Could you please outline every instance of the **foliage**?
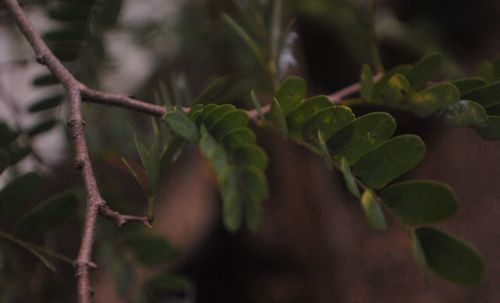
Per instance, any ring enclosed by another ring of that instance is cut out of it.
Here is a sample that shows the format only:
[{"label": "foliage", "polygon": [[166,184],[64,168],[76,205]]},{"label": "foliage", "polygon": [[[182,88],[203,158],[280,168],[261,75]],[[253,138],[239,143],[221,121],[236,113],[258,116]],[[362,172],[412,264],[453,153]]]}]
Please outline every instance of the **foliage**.
[{"label": "foliage", "polygon": [[[414,63],[395,66],[383,73],[364,63],[360,73],[360,88],[357,96],[335,103],[326,95],[309,96],[305,79],[298,77],[281,78],[279,59],[286,51],[286,38],[291,33],[284,28],[278,14],[282,9],[280,0],[261,8],[255,2],[249,11],[243,4],[236,5],[245,23],[228,13],[222,13],[221,18],[246,47],[267,83],[258,93],[246,94],[255,104],[255,110],[245,110],[228,103],[213,103],[223,80],[217,79],[201,92],[189,109],[167,103],[164,96],[157,101],[165,106],[166,114],[159,120],[153,120],[153,139],[147,144],[141,136],[134,134],[134,142],[140,164],[121,158],[149,201],[146,212],[149,220],[153,221],[160,182],[185,146],[198,145],[200,153],[210,164],[222,204],[222,223],[231,234],[246,229],[256,232],[262,224],[263,214],[262,204],[273,196],[266,175],[268,157],[265,150],[259,146],[254,126],[278,133],[284,138],[303,146],[323,159],[327,168],[341,174],[349,191],[359,203],[368,225],[379,232],[388,229],[386,215],[393,215],[408,234],[416,261],[426,275],[429,269],[448,281],[464,285],[477,285],[482,279],[484,268],[481,254],[464,241],[429,225],[441,223],[449,219],[456,213],[459,203],[453,189],[449,185],[433,180],[409,180],[405,177],[425,159],[427,147],[418,135],[397,133],[397,122],[387,111],[396,109],[413,114],[417,118],[437,117],[450,127],[470,127],[486,140],[500,140],[500,60],[484,62],[478,76],[436,82],[435,77],[444,59],[438,53],[430,53]],[[75,217],[77,205],[81,200],[73,190],[54,193],[41,202],[38,195],[46,178],[35,172],[16,174],[16,165],[27,156],[33,155],[31,145],[37,136],[49,131],[59,124],[54,112],[63,102],[63,91],[58,92],[35,99],[26,109],[30,114],[43,116],[42,121],[26,129],[14,129],[0,121],[0,173],[9,171],[10,180],[0,189],[0,258],[17,258],[2,247],[4,243],[25,248],[51,270],[57,271],[52,259],[73,263],[71,259],[45,249],[36,243],[61,226],[67,218]],[[82,42],[92,40],[97,46],[91,52],[100,52],[103,59],[105,51],[100,35],[117,23],[121,1],[105,1],[97,14],[95,1],[60,1],[47,9],[47,15],[61,26],[42,35],[62,62],[82,60]],[[122,293],[132,281],[129,263],[150,268],[158,267],[176,257],[177,251],[164,237],[153,232],[124,230],[120,244],[124,252],[116,252],[114,272]],[[166,293],[181,291],[189,287],[189,282],[181,277],[160,273],[142,284],[141,294],[143,302],[152,302]],[[33,87],[46,87],[58,84],[58,80],[47,72],[34,77]],[[380,110],[356,116],[352,109],[361,105],[377,105]],[[294,6],[308,14],[316,11],[317,7],[304,1],[294,1]],[[261,95],[269,101],[269,110],[265,110],[260,101]],[[263,24],[255,20],[265,20],[261,10],[273,12]],[[364,30],[366,23],[358,29],[361,36],[372,35]]]}]

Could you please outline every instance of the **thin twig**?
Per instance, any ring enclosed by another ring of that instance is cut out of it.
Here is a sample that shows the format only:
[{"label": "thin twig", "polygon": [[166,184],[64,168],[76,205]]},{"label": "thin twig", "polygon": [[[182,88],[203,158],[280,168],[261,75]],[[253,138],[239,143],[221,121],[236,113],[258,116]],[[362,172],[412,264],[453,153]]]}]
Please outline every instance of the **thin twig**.
[{"label": "thin twig", "polygon": [[[358,82],[353,84],[339,90],[327,96],[333,104],[337,104],[341,103],[346,97],[356,93],[361,90],[361,84],[362,83]],[[259,116],[259,112],[256,109],[248,111],[249,118],[254,121],[258,120]],[[271,108],[269,103],[260,108],[260,111],[263,113],[269,112]],[[378,81],[383,75],[382,73],[377,73],[373,78],[374,81]]]},{"label": "thin twig", "polygon": [[[98,91],[85,87],[81,91],[82,97],[85,101],[103,104],[111,106],[117,106],[128,109],[159,117],[163,116],[166,112],[165,107],[149,103],[135,99],[122,95]],[[189,109],[184,109],[187,111]]]},{"label": "thin twig", "polygon": [[[337,91],[337,92],[333,93],[328,96],[332,103],[338,104],[339,103],[348,96],[349,96],[356,93],[360,91],[362,87],[360,82],[358,82],[344,88]],[[382,73],[377,73],[373,78],[374,81],[378,81],[383,75]]]},{"label": "thin twig", "polygon": [[145,217],[140,217],[124,215],[110,209],[100,195],[92,166],[84,133],[84,122],[81,109],[82,98],[99,103],[118,106],[161,117],[166,112],[164,108],[133,99],[125,96],[100,92],[88,88],[74,77],[54,55],[44,42],[16,0],[4,0],[7,9],[12,13],[19,28],[35,52],[39,63],[45,65],[66,89],[70,97],[70,116],[68,124],[71,129],[76,165],[81,172],[87,195],[87,204],[79,253],[75,263],[78,294],[78,303],[91,303],[91,291],[89,271],[97,266],[92,262],[92,250],[95,238],[95,227],[98,214],[100,213],[109,218],[113,218],[119,225],[132,221],[138,221],[149,227],[152,227]]}]

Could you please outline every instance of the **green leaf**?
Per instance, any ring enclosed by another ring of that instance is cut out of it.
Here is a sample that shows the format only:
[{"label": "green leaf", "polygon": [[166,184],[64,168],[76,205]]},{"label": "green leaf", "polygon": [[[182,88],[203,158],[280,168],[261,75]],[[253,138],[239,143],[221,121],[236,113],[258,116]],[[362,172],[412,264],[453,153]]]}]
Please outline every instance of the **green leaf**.
[{"label": "green leaf", "polygon": [[196,125],[185,113],[178,111],[170,111],[165,115],[164,119],[165,121],[173,132],[184,139],[188,142],[193,143],[198,143],[199,139],[198,129]]},{"label": "green leaf", "polygon": [[393,117],[386,113],[374,112],[365,115],[354,120],[330,137],[327,143],[328,148],[334,155],[337,160],[345,158],[348,164],[352,166],[365,154],[392,136],[396,127],[396,123]]},{"label": "green leaf", "polygon": [[406,65],[399,65],[393,68],[385,73],[382,78],[375,83],[374,88],[373,94],[374,98],[379,99],[381,98],[385,87],[387,84],[390,78],[396,74],[400,74],[404,76],[412,67],[412,65],[408,64],[404,64]]},{"label": "green leaf", "polygon": [[74,193],[70,192],[63,192],[65,193],[60,193],[51,197],[37,205],[24,215],[16,226],[16,232],[26,235],[39,235],[44,233],[57,226],[75,210],[77,205],[78,201]]},{"label": "green leaf", "polygon": [[307,88],[305,81],[301,78],[295,77],[291,77],[286,80],[282,84],[277,91],[275,98],[281,107],[282,111],[285,116],[289,114],[295,108],[300,105],[305,96]]},{"label": "green leaf", "polygon": [[441,65],[442,59],[442,55],[435,53],[431,53],[424,57],[416,63],[414,65],[408,72],[406,76],[409,82],[414,89],[418,90],[425,87],[427,83],[432,77],[439,69]]},{"label": "green leaf", "polygon": [[241,227],[244,217],[248,227],[253,231],[259,226],[262,215],[261,203],[268,195],[266,179],[262,171],[267,167],[267,156],[263,150],[255,144],[255,135],[246,127],[241,124],[248,124],[247,118],[242,121],[238,116],[241,110],[235,110],[226,114],[213,128],[213,132],[221,131],[220,124],[235,125],[234,129],[227,128],[219,138],[213,137],[204,125],[201,126],[200,150],[204,157],[208,159],[218,180],[219,190],[223,204],[223,223],[228,231],[234,232]]},{"label": "green leaf", "polygon": [[175,162],[185,146],[185,140],[181,139],[180,137],[174,136],[168,142],[164,149],[160,155],[160,172],[162,176],[168,171],[168,167],[174,162]]},{"label": "green leaf", "polygon": [[201,112],[196,118],[196,123],[199,127],[205,120],[212,112],[213,111],[219,107],[218,105],[214,104],[209,104],[205,106],[204,106]]},{"label": "green leaf", "polygon": [[404,173],[418,165],[423,158],[426,152],[426,148],[424,143],[418,136],[412,135],[402,135],[385,142],[359,159],[353,168],[355,176],[357,176],[368,186],[375,189],[380,189],[384,187],[390,182]]},{"label": "green leaf", "polygon": [[487,83],[483,78],[477,77],[473,77],[469,78],[466,78],[452,81],[452,84],[456,86],[459,90],[461,94],[465,94],[469,92],[474,89],[487,85]]},{"label": "green leaf", "polygon": [[245,43],[249,49],[254,55],[260,64],[265,65],[264,57],[261,50],[255,40],[249,35],[245,29],[241,26],[232,18],[228,15],[222,12],[222,18]]},{"label": "green leaf", "polygon": [[50,120],[43,121],[37,124],[28,130],[27,134],[29,135],[27,136],[33,137],[44,132],[46,132],[53,128],[57,123],[57,120],[53,119],[48,119]]},{"label": "green leaf", "polygon": [[9,241],[13,242],[27,250],[31,253],[50,270],[53,272],[57,272],[56,268],[53,263],[49,261],[47,257],[38,249],[36,245],[20,239],[10,234],[8,234],[0,230],[0,237],[2,237],[9,240]]},{"label": "green leaf", "polygon": [[340,170],[343,175],[346,185],[348,189],[355,197],[360,198],[360,192],[355,180],[352,174],[351,169],[348,162],[345,157],[340,160]]},{"label": "green leaf", "polygon": [[414,230],[412,230],[414,229],[410,230],[410,237],[412,248],[412,250],[418,266],[422,272],[424,277],[424,281],[427,286],[428,284],[428,266],[426,258],[420,242]]},{"label": "green leaf", "polygon": [[467,100],[461,100],[456,103],[449,106],[440,113],[446,125],[453,127],[472,126],[476,126],[483,127],[487,126],[488,121],[488,117],[486,112],[484,108],[479,104],[475,102]]},{"label": "green leaf", "polygon": [[323,135],[321,131],[318,131],[318,142],[320,149],[321,154],[329,170],[332,170],[334,166],[334,163],[330,153],[327,146]]},{"label": "green leaf", "polygon": [[279,103],[275,97],[272,102],[271,109],[269,113],[269,121],[270,119],[272,125],[277,128],[284,137],[288,137],[288,132],[286,120],[283,112]]},{"label": "green leaf", "polygon": [[366,218],[371,228],[381,231],[386,230],[387,226],[383,212],[379,203],[377,200],[377,196],[370,190],[366,190],[361,197],[361,204]]},{"label": "green leaf", "polygon": [[417,115],[421,117],[425,117],[429,116],[433,114],[437,111],[458,102],[460,98],[460,92],[453,84],[449,83],[441,83],[428,88],[412,95],[410,99],[410,107],[413,112]]},{"label": "green leaf", "polygon": [[343,106],[330,106],[330,107],[315,113],[305,123],[302,128],[302,136],[305,141],[309,143],[318,145],[318,138],[317,134],[319,130],[326,140],[327,139],[344,126],[351,122],[355,118],[350,108]]},{"label": "green leaf", "polygon": [[230,104],[223,104],[225,105],[220,105],[212,111],[211,111],[209,115],[205,117],[203,123],[207,128],[207,130],[211,131],[211,130],[215,124],[217,124],[224,115],[235,110],[236,109],[234,105]]},{"label": "green leaf", "polygon": [[33,79],[32,84],[35,86],[47,86],[57,84],[59,83],[59,81],[56,77],[51,74],[44,74],[42,75],[37,76]]},{"label": "green leaf", "polygon": [[225,135],[234,129],[240,127],[244,127],[248,125],[249,118],[247,112],[240,109],[239,109],[229,112],[222,116],[210,131],[217,139],[221,139]]},{"label": "green leaf", "polygon": [[500,116],[488,116],[488,121],[486,126],[484,127],[479,127],[475,128],[475,129],[483,139],[488,140],[500,140]]},{"label": "green leaf", "polygon": [[149,196],[155,195],[158,184],[160,169],[160,163],[161,161],[159,147],[156,143],[152,145],[149,151],[146,148],[138,138],[133,131],[134,140],[136,147],[138,153],[147,176],[148,192]]},{"label": "green leaf", "polygon": [[239,176],[241,180],[240,191],[242,191],[246,200],[244,206],[246,223],[250,230],[256,231],[261,224],[263,213],[261,202],[266,199],[269,195],[266,178],[262,172],[254,167],[243,167],[239,172]]},{"label": "green leaf", "polygon": [[491,82],[495,81],[495,75],[493,69],[493,65],[491,61],[486,60],[480,63],[478,70],[478,75],[482,78],[484,78],[487,82]]},{"label": "green leaf", "polygon": [[147,185],[143,183],[143,181],[139,176],[139,175],[136,171],[132,166],[125,158],[121,157],[122,162],[125,164],[129,171],[136,181],[140,186],[144,192],[145,193],[147,194]]},{"label": "green leaf", "polygon": [[369,102],[372,100],[373,96],[374,87],[373,74],[371,69],[369,65],[364,64],[362,68],[361,75],[360,74],[361,88],[361,92],[360,94],[362,98]]},{"label": "green leaf", "polygon": [[436,229],[427,227],[416,229],[416,234],[420,243],[429,267],[433,271],[443,278],[455,283],[466,285],[476,285],[480,282],[483,275],[483,261],[481,255],[463,241],[449,235]]},{"label": "green leaf", "polygon": [[253,132],[249,128],[243,127],[239,127],[232,130],[222,137],[221,141],[226,151],[231,152],[240,146],[246,144],[256,144],[256,138]]},{"label": "green leaf", "polygon": [[385,86],[382,90],[381,95],[384,103],[394,104],[398,104],[403,102],[410,91],[410,85],[408,81],[404,75],[400,74],[396,74],[390,77]]},{"label": "green leaf", "polygon": [[416,181],[409,181],[396,184],[388,187],[382,192],[381,196],[383,200],[392,210],[394,214],[403,225],[416,225],[437,223],[446,219],[455,214],[458,209],[458,204],[457,199],[451,187],[445,184],[426,180],[420,180]]},{"label": "green leaf", "polygon": [[124,244],[133,254],[136,260],[146,267],[154,267],[166,262],[178,254],[177,250],[164,238],[158,235],[146,233],[137,233],[126,237],[124,240]]},{"label": "green leaf", "polygon": [[477,102],[486,108],[490,107],[499,103],[500,103],[500,81],[496,81],[487,85],[471,90],[462,96],[463,99],[471,100]]},{"label": "green leaf", "polygon": [[229,166],[229,160],[227,155],[225,151],[221,145],[209,134],[206,128],[202,125],[201,132],[200,149],[202,154],[209,160],[213,169],[218,176]]},{"label": "green leaf", "polygon": [[288,130],[289,136],[293,139],[300,140],[302,133],[302,128],[305,122],[311,118],[315,114],[325,109],[333,107],[333,106],[327,96],[317,96],[306,100],[302,103],[296,108],[288,114],[286,118],[287,120]]},{"label": "green leaf", "polygon": [[31,172],[20,176],[9,182],[0,192],[0,217],[2,221],[6,220],[10,220],[18,215],[25,208],[26,204],[40,188],[42,182],[42,178],[37,173]]},{"label": "green leaf", "polygon": [[28,110],[30,113],[34,113],[42,111],[53,108],[59,106],[62,101],[63,97],[62,95],[55,95],[53,96],[47,97],[39,100],[29,106]]},{"label": "green leaf", "polygon": [[238,166],[252,166],[260,170],[264,170],[267,166],[268,159],[266,154],[263,149],[258,146],[254,144],[245,144],[240,146],[232,151],[231,156],[234,162]]},{"label": "green leaf", "polygon": [[233,232],[237,231],[242,224],[243,214],[243,208],[244,202],[242,198],[242,194],[239,192],[238,179],[238,175],[236,169],[233,167],[228,167],[224,172],[220,174],[218,181],[220,188],[223,204],[223,221],[224,225],[228,231]]}]

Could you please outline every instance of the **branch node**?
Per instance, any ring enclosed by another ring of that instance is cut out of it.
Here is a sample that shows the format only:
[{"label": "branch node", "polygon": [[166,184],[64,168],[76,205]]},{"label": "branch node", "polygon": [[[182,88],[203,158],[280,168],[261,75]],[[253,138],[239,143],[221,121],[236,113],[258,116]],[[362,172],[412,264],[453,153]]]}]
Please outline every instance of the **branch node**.
[{"label": "branch node", "polygon": [[104,200],[100,200],[102,201],[98,205],[99,213],[107,219],[115,221],[118,226],[120,227],[130,222],[137,222],[142,224],[151,229],[152,225],[149,218],[145,216],[139,216],[125,215],[113,210],[106,204]]},{"label": "branch node", "polygon": [[97,269],[98,267],[99,266],[95,263],[90,261],[77,261],[79,260],[75,261],[74,266],[76,269],[76,276],[80,276],[82,274],[80,271],[80,269],[82,269],[86,267],[93,269]]},{"label": "branch node", "polygon": [[82,170],[85,164],[85,160],[81,158],[75,158],[75,166],[78,170]]},{"label": "branch node", "polygon": [[83,126],[87,125],[86,124],[84,120],[82,119],[70,119],[67,123],[68,126],[73,127],[77,125],[78,124],[82,125]]},{"label": "branch node", "polygon": [[37,64],[38,63],[42,65],[46,65],[47,61],[47,59],[45,55],[40,55],[36,57]]}]

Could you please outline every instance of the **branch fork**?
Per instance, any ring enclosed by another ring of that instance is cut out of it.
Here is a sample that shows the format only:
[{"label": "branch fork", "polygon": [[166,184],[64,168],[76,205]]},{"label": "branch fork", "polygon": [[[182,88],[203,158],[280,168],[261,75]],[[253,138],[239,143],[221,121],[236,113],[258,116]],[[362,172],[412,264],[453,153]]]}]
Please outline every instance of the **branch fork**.
[{"label": "branch fork", "polygon": [[[36,61],[40,64],[45,65],[64,87],[69,94],[70,100],[70,116],[67,124],[71,130],[74,150],[75,166],[81,173],[87,196],[87,202],[81,242],[77,259],[74,263],[75,267],[79,303],[91,303],[92,291],[90,283],[89,270],[98,267],[91,260],[92,250],[94,242],[97,216],[100,215],[115,222],[119,227],[129,222],[138,222],[152,229],[150,217],[124,215],[110,208],[100,195],[89,154],[84,132],[85,123],[82,117],[81,103],[85,101],[111,106],[116,106],[162,118],[167,112],[165,107],[145,102],[128,96],[104,92],[89,88],[74,77],[55,56],[42,39],[19,4],[17,0],[1,0],[12,14],[20,30],[36,54]],[[332,103],[338,103],[347,96],[360,90],[361,85],[357,83],[329,96]],[[251,119],[255,121],[259,118],[257,110],[252,110],[247,112]],[[270,110],[270,105],[265,105],[260,109],[265,112]],[[189,111],[189,108],[184,108],[184,111]]]}]

